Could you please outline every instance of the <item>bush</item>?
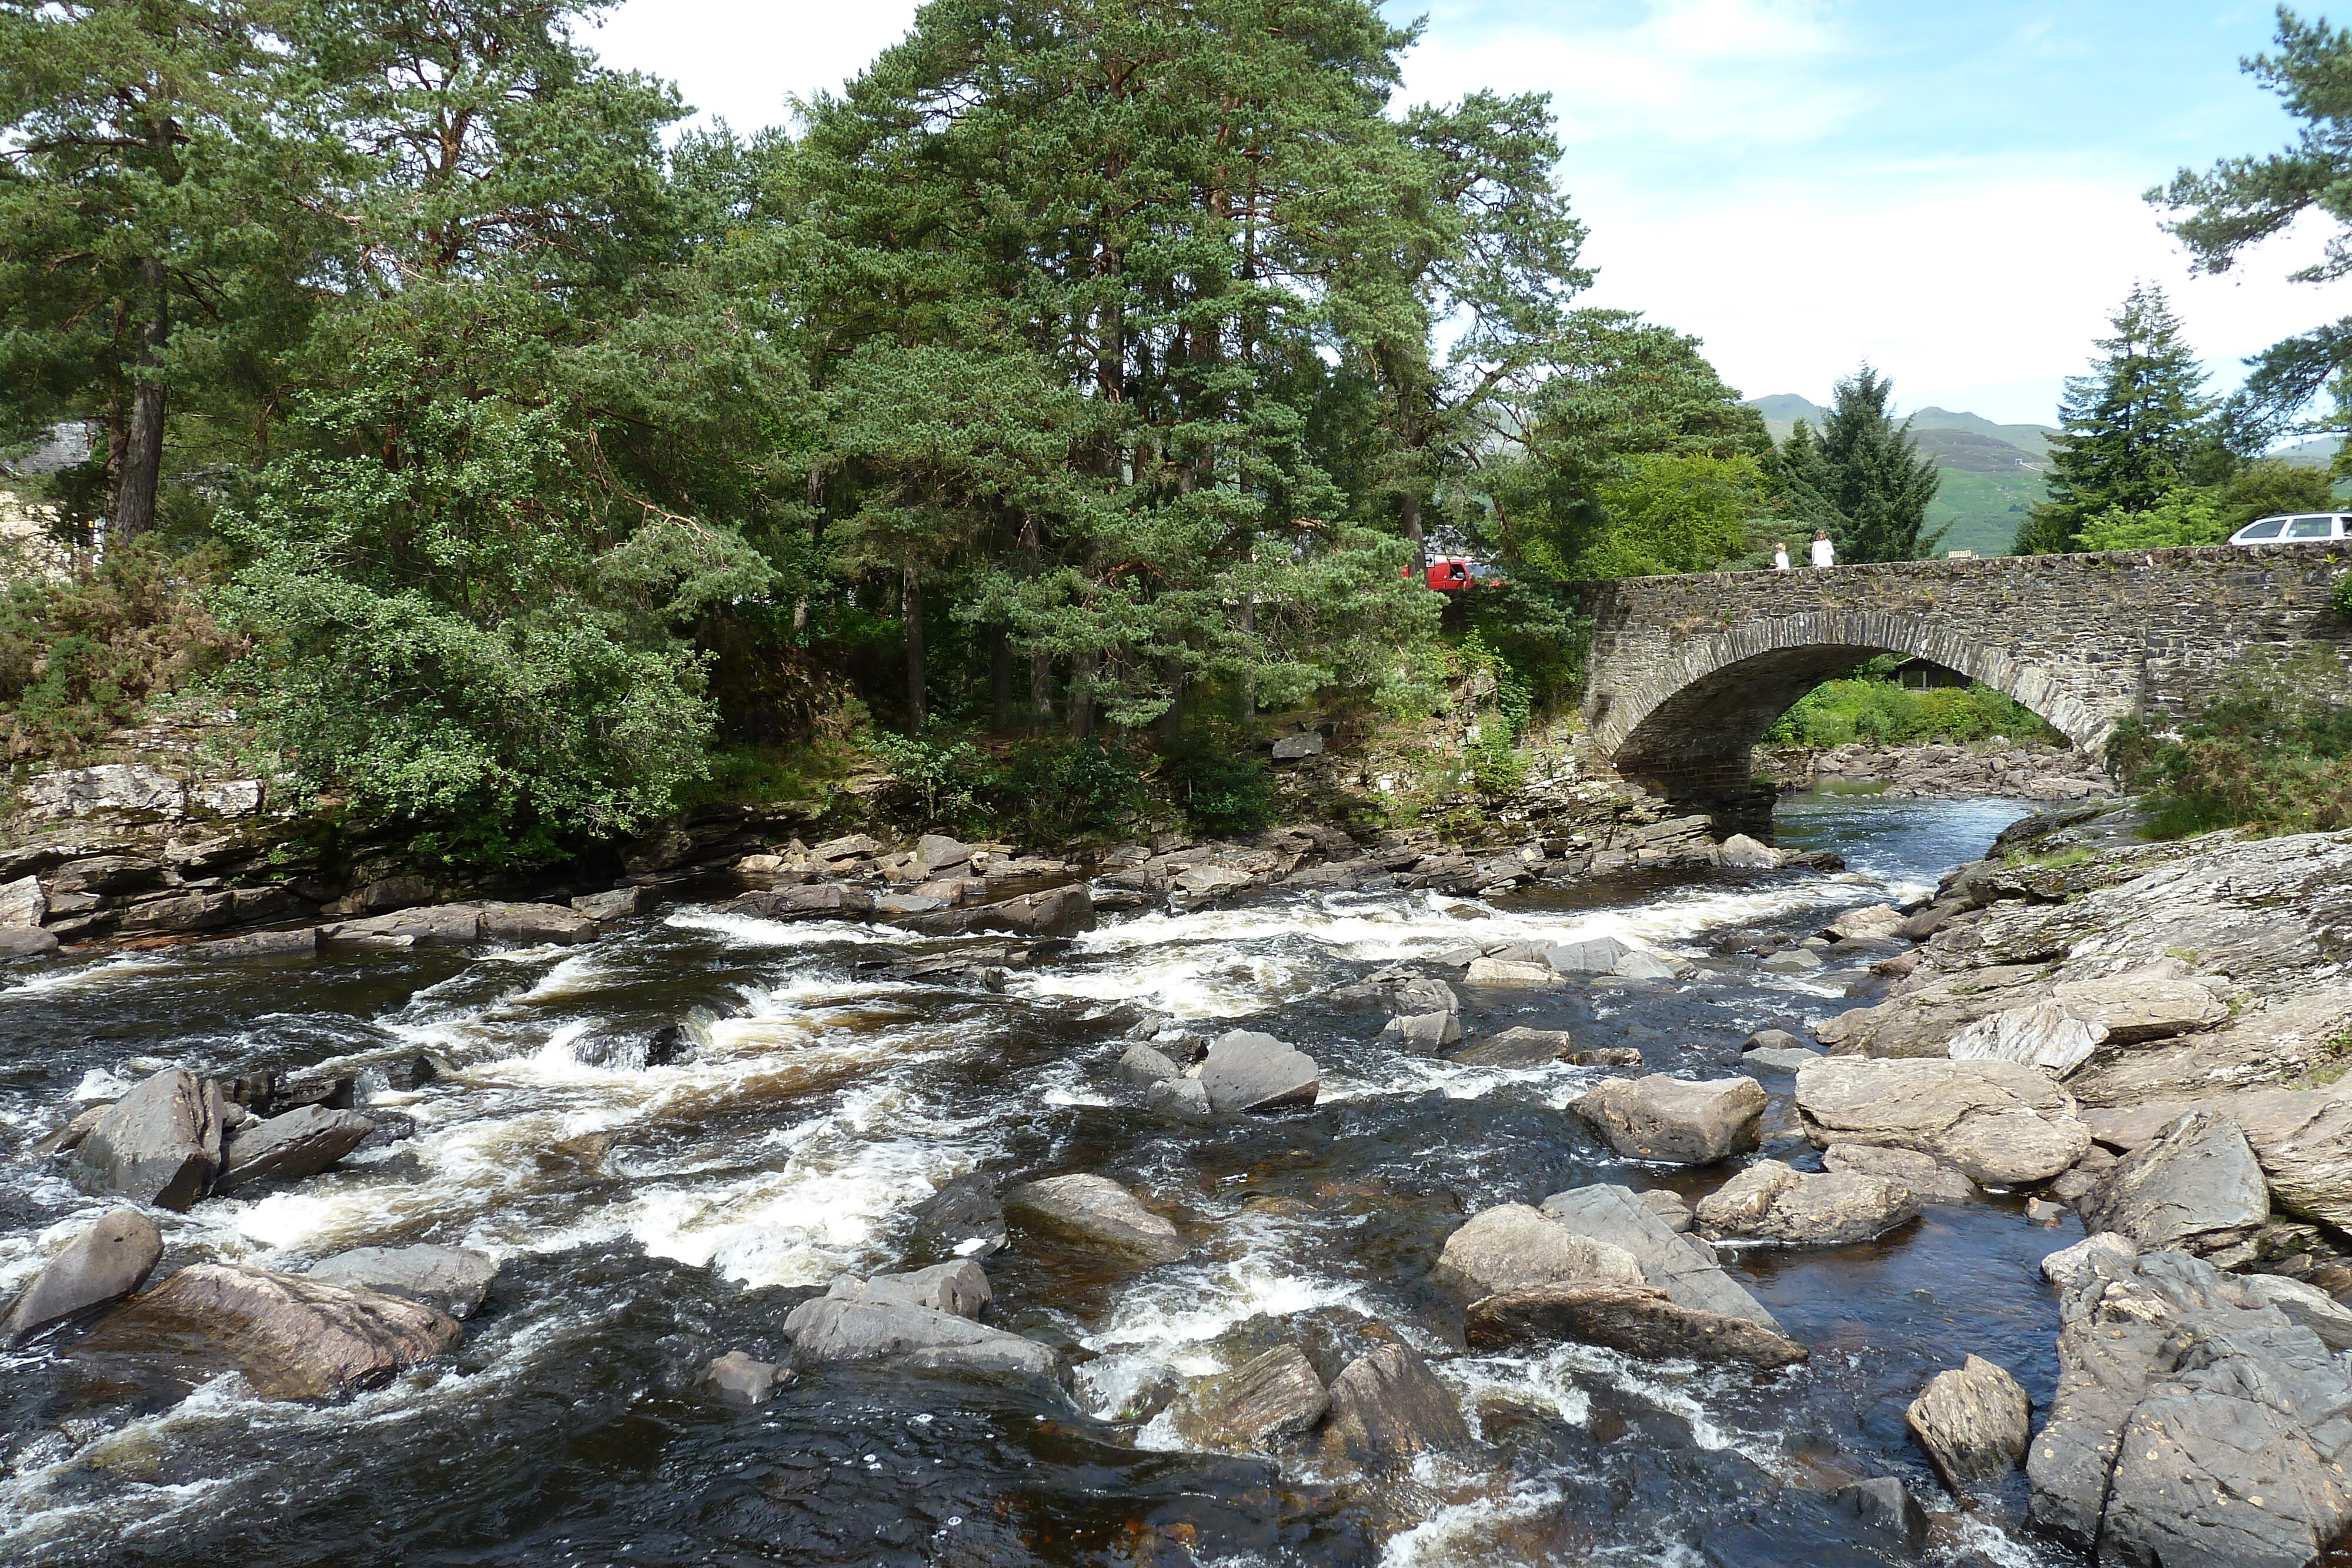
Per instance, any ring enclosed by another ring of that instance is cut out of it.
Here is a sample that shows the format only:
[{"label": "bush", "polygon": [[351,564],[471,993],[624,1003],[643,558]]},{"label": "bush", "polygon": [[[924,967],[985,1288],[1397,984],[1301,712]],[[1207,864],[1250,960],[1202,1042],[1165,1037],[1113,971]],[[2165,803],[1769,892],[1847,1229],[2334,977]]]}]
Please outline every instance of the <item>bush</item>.
[{"label": "bush", "polygon": [[2234,826],[2269,833],[2334,830],[2352,824],[2352,680],[2329,651],[2314,647],[2292,658],[2256,664],[2241,671],[2212,703],[2176,729],[2163,730],[2137,721],[2122,726],[2107,747],[2108,764],[2127,785],[2143,792],[2150,816],[2147,835],[2164,839]]},{"label": "bush", "polygon": [[1766,744],[1830,748],[1857,741],[1884,745],[1935,740],[1965,741],[2005,736],[2016,740],[2063,744],[2063,737],[2021,705],[1981,685],[1915,691],[1885,679],[1843,678],[1824,683],[1798,701],[1766,734]]},{"label": "bush", "polygon": [[1275,789],[1270,767],[1237,733],[1219,726],[1192,734],[1163,756],[1160,775],[1195,828],[1205,833],[1224,836],[1254,834],[1265,829],[1270,818]]},{"label": "bush", "polygon": [[2352,620],[2352,571],[2347,571],[2336,577],[2331,591],[2331,604],[2336,614]]},{"label": "bush", "polygon": [[975,792],[986,780],[986,758],[978,747],[933,726],[914,737],[878,732],[867,737],[866,748],[895,775],[902,790],[919,801],[925,824],[934,824],[945,818],[960,823],[977,813]]},{"label": "bush", "polygon": [[1041,843],[1106,835],[1125,824],[1145,803],[1144,760],[1126,747],[1105,747],[1095,740],[1041,739],[1025,742],[1015,747],[989,789],[999,818],[1022,824],[1024,842]]}]

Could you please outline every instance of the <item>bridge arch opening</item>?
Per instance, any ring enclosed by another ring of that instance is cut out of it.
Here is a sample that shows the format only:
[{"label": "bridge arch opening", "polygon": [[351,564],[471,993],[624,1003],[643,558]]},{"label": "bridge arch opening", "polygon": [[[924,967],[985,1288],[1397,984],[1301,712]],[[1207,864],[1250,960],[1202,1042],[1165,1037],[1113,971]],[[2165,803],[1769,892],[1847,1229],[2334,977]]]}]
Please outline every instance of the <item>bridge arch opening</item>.
[{"label": "bridge arch opening", "polygon": [[1685,644],[1674,657],[1591,715],[1595,739],[1620,776],[1674,800],[1743,819],[1769,811],[1769,804],[1753,797],[1751,750],[1774,723],[1807,692],[1881,653],[1955,671],[2015,700],[2083,748],[2100,749],[2113,727],[2113,719],[2094,711],[2041,667],[1910,617],[1876,613],[1829,612],[1748,623]]}]

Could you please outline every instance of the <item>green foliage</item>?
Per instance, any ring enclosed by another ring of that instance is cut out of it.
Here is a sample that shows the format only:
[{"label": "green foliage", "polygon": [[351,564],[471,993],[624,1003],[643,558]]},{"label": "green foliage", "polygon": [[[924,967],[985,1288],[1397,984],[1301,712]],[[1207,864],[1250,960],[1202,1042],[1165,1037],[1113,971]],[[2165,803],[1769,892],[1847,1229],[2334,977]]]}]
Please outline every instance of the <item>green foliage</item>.
[{"label": "green foliage", "polygon": [[895,776],[900,786],[919,800],[925,823],[957,822],[971,818],[977,807],[977,792],[988,778],[985,754],[966,739],[928,726],[925,731],[912,737],[878,731],[866,737],[866,749]]},{"label": "green foliage", "polygon": [[2159,287],[2137,284],[2111,321],[2112,335],[2095,341],[2100,354],[2086,375],[2069,378],[2061,405],[2062,434],[2052,441],[2047,501],[2034,507],[2016,546],[2019,554],[2117,547],[2084,544],[2084,530],[2097,520],[2113,534],[2110,514],[2143,515],[2182,488],[2224,478],[2232,465],[2209,417],[2215,405],[2202,393],[2206,378]]},{"label": "green foliage", "polygon": [[1029,842],[1055,842],[1108,836],[1127,824],[1146,801],[1145,760],[1129,747],[1105,746],[1090,738],[1080,740],[1042,739],[1019,744],[992,786],[991,800],[1001,820],[1019,822]]},{"label": "green foliage", "polygon": [[2216,493],[2216,505],[2224,537],[2257,518],[2272,515],[2335,510],[2338,506],[2328,469],[2293,465],[2274,458],[2259,458],[2242,466]]},{"label": "green foliage", "polygon": [[1244,836],[1262,831],[1269,822],[1274,796],[1273,779],[1269,764],[1240,734],[1220,726],[1205,727],[1162,755],[1160,776],[1198,831],[1216,835]]},{"label": "green foliage", "polygon": [[67,755],[135,720],[148,700],[175,691],[214,670],[236,650],[236,639],[219,628],[199,601],[203,560],[170,561],[152,544],[142,542],[113,550],[95,572],[56,584],[36,579],[13,581],[0,599],[0,705],[8,756]]},{"label": "green foliage", "polygon": [[2251,660],[2199,713],[2171,729],[2136,720],[2122,727],[2107,747],[2107,763],[2129,787],[2143,792],[2151,837],[2170,838],[2233,826],[2268,833],[2336,830],[2352,824],[2352,676],[2331,649],[2312,646],[2285,658]]},{"label": "green foliage", "polygon": [[1767,733],[1764,743],[1828,748],[1856,742],[1887,745],[1938,740],[1969,741],[2007,736],[2011,740],[2063,743],[2063,737],[2017,702],[1980,685],[1916,691],[1885,679],[1847,678],[1825,682],[1799,700]]},{"label": "green foliage", "polygon": [[2074,547],[2085,551],[2096,551],[2210,545],[2225,540],[2233,526],[2222,517],[2221,498],[2214,492],[2183,486],[2164,495],[2144,511],[2134,513],[2116,506],[2084,523]]},{"label": "green foliage", "polygon": [[[1927,510],[1937,493],[1941,474],[1911,441],[1907,421],[1898,426],[1888,412],[1892,383],[1865,363],[1853,376],[1837,382],[1831,413],[1819,437],[1801,421],[1776,455],[1773,467],[1786,492],[1790,512],[1803,528],[1826,530],[1836,547],[1837,560],[1849,563],[1916,559],[1933,551],[1942,534],[1924,532]],[[1801,542],[1791,559],[1804,559]]]},{"label": "green foliage", "polygon": [[2352,621],[2352,570],[2339,574],[2336,579],[2330,591],[2330,604],[2336,614]]},{"label": "green foliage", "polygon": [[1725,458],[1707,455],[1637,454],[1626,458],[1621,473],[1600,486],[1597,494],[1607,521],[1572,563],[1570,575],[1580,579],[1665,575],[1715,570],[1757,551],[1756,521],[1762,506],[1763,476],[1759,459],[1743,452]]}]

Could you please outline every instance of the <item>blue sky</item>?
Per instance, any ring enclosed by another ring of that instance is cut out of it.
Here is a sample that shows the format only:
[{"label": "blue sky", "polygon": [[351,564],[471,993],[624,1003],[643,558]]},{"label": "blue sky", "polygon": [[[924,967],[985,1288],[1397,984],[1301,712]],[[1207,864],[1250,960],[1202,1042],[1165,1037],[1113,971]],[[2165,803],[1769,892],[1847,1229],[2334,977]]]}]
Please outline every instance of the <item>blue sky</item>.
[{"label": "blue sky", "polygon": [[[2312,234],[2284,235],[2225,278],[2196,278],[2138,194],[2181,166],[2283,145],[2290,122],[2236,62],[2270,41],[2273,8],[2262,4],[1900,4],[1888,0],[1613,0],[1600,5],[1437,1],[1388,11],[1429,18],[1422,43],[1406,58],[1407,97],[1444,99],[1478,87],[1551,92],[1568,151],[1558,175],[1592,230],[1587,256],[1601,269],[1592,302],[1629,308],[1701,336],[1727,379],[1751,395],[1790,391],[1825,401],[1832,380],[1866,357],[1894,377],[1901,404],[1969,409],[2004,421],[2050,422],[2063,376],[2080,371],[2106,315],[2137,278],[2165,285],[2221,385],[2235,382],[2238,359],[2288,333],[2352,311],[2352,284],[2315,287],[2283,280],[2316,248]],[[591,40],[608,58],[678,80],[690,102],[742,128],[782,119],[786,96],[836,84],[903,31],[915,7],[907,0],[820,5],[799,0],[627,0]]]}]

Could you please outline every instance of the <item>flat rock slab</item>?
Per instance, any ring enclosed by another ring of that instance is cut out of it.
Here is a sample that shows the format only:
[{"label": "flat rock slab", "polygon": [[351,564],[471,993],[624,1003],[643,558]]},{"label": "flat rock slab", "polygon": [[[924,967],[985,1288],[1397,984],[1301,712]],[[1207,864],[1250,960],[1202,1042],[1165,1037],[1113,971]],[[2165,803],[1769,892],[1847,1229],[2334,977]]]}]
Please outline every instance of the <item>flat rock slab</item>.
[{"label": "flat rock slab", "polygon": [[104,1215],[53,1256],[0,1321],[0,1344],[14,1346],[51,1325],[121,1298],[138,1289],[160,1260],[163,1249],[159,1228],[152,1218],[136,1209],[121,1208]]},{"label": "flat rock slab", "polygon": [[1066,1239],[1129,1253],[1155,1261],[1175,1261],[1188,1255],[1190,1250],[1172,1223],[1146,1208],[1125,1186],[1101,1176],[1079,1173],[1018,1186],[1005,1192],[1003,1204],[1007,1213]]},{"label": "flat rock slab", "polygon": [[2120,1233],[2145,1251],[2178,1245],[2200,1252],[2242,1239],[2270,1218],[2269,1190],[2255,1154],[2237,1124],[2220,1112],[2200,1111],[2184,1115],[2155,1140],[2128,1154],[2097,1179],[2081,1204],[2086,1229]]},{"label": "flat rock slab", "polygon": [[2075,1102],[2044,1072],[2025,1064],[2003,1061],[1832,1056],[1805,1066],[1797,1075],[1795,1098],[1808,1135],[1818,1147],[1836,1144],[1875,1144],[1927,1153],[1982,1185],[2008,1186],[2047,1180],[2076,1163],[2090,1147],[2090,1133],[2075,1113]]},{"label": "flat rock slab", "polygon": [[1532,1069],[1565,1059],[1574,1048],[1571,1037],[1567,1031],[1547,1030],[1517,1026],[1464,1047],[1454,1054],[1453,1061],[1466,1065],[1512,1069]]},{"label": "flat rock slab", "polygon": [[1906,1186],[1926,1204],[1954,1206],[1974,1202],[1982,1195],[1977,1186],[1955,1167],[1915,1150],[1869,1145],[1832,1144],[1822,1152],[1824,1169],[1834,1172],[1853,1172],[1888,1177]]},{"label": "flat rock slab", "polygon": [[2160,1099],[2126,1108],[2086,1109],[2083,1113],[2101,1143],[2130,1150],[2158,1137],[2181,1115],[2195,1109],[2223,1113],[2241,1128],[2260,1159],[2274,1206],[2343,1228],[2352,1228],[2352,1079],[2325,1088],[2306,1091],[2253,1091],[2194,1099]]},{"label": "flat rock slab", "polygon": [[1483,1296],[1517,1288],[1569,1281],[1642,1284],[1644,1273],[1637,1259],[1625,1249],[1580,1234],[1529,1206],[1512,1203],[1483,1210],[1449,1236],[1433,1273],[1438,1283],[1465,1296]]},{"label": "flat rock slab", "polygon": [[1271,1111],[1312,1106],[1319,1091],[1319,1069],[1313,1059],[1270,1035],[1250,1030],[1232,1030],[1213,1040],[1197,1075],[1213,1110],[1221,1114]]},{"label": "flat rock slab", "polygon": [[1821,1053],[1799,1047],[1785,1049],[1759,1049],[1744,1051],[1740,1064],[1753,1071],[1770,1071],[1792,1074],[1812,1061],[1820,1059]]},{"label": "flat rock slab", "polygon": [[76,1354],[167,1363],[195,1377],[230,1367],[242,1372],[261,1398],[310,1400],[386,1382],[401,1370],[442,1354],[456,1344],[463,1331],[456,1319],[416,1301],[236,1265],[196,1263],[115,1309],[76,1348]]},{"label": "flat rock slab", "polygon": [[1906,1424],[1947,1488],[1958,1494],[1973,1484],[1998,1480],[2024,1461],[2030,1439],[2031,1401],[2025,1390],[2006,1368],[1971,1354],[1961,1368],[1939,1373],[1906,1409]]},{"label": "flat rock slab", "polygon": [[820,1296],[798,1304],[786,1318],[783,1327],[800,1358],[814,1363],[887,1360],[929,1369],[1016,1375],[1051,1380],[1055,1370],[1054,1352],[1042,1343],[950,1313],[921,1307]]},{"label": "flat rock slab", "polygon": [[501,1269],[496,1260],[479,1250],[428,1244],[415,1244],[398,1248],[362,1248],[333,1255],[313,1265],[306,1278],[349,1288],[362,1289],[422,1303],[462,1321],[478,1310]]},{"label": "flat rock slab", "polygon": [[2023,1063],[2063,1075],[2089,1059],[2108,1036],[2107,1029],[2095,1019],[2082,1018],[2059,1001],[2048,1000],[2001,1010],[1968,1024],[1952,1037],[1947,1052],[1952,1060],[1996,1061]]},{"label": "flat rock slab", "polygon": [[1738,1362],[1768,1369],[1807,1360],[1805,1347],[1751,1321],[1678,1306],[1664,1291],[1644,1286],[1616,1283],[1558,1283],[1498,1293],[1473,1302],[1465,1317],[1465,1336],[1473,1349],[1498,1349],[1530,1341],[1562,1340],[1596,1344],[1642,1357]]},{"label": "flat rock slab", "polygon": [[987,1276],[978,1263],[968,1259],[904,1273],[876,1275],[862,1281],[847,1275],[832,1281],[827,1297],[879,1303],[921,1307],[974,1319],[992,1298]]},{"label": "flat rock slab", "polygon": [[1326,1457],[1371,1468],[1402,1465],[1423,1451],[1452,1451],[1468,1448],[1473,1440],[1456,1396],[1408,1345],[1391,1341],[1349,1363],[1329,1386],[1329,1415],[1321,1436]]},{"label": "flat rock slab", "polygon": [[1706,1165],[1757,1147],[1760,1118],[1769,1100],[1755,1079],[1744,1077],[1700,1082],[1654,1073],[1637,1080],[1617,1080],[1601,1084],[1572,1103],[1570,1108],[1596,1129],[1617,1153],[1627,1157],[1685,1165]]},{"label": "flat rock slab", "polygon": [[1468,965],[1463,982],[1470,988],[1552,990],[1563,985],[1562,976],[1547,963],[1520,962],[1481,956]]},{"label": "flat rock slab", "polygon": [[2228,1021],[2231,1015],[2227,1003],[2210,983],[2196,978],[2174,976],[2150,967],[2114,977],[2062,983],[2053,988],[2053,999],[2077,1017],[2096,1022],[2107,1040],[2118,1045],[2135,1044],[2213,1029]]},{"label": "flat rock slab", "polygon": [[1779,1333],[1782,1327],[1763,1305],[1721,1267],[1711,1249],[1676,1231],[1675,1218],[1686,1230],[1694,1216],[1675,1194],[1657,1191],[1636,1194],[1622,1186],[1597,1184],[1553,1195],[1544,1200],[1540,1212],[1573,1232],[1622,1249],[1636,1260],[1644,1283],[1666,1292],[1671,1300],[1685,1307],[1745,1319]]},{"label": "flat rock slab", "polygon": [[227,1142],[215,1191],[226,1192],[249,1182],[267,1179],[293,1180],[328,1169],[376,1129],[375,1122],[354,1112],[308,1105],[244,1126]]},{"label": "flat rock slab", "polygon": [[1146,1108],[1181,1121],[1204,1123],[1214,1121],[1214,1114],[1206,1090],[1197,1079],[1178,1078],[1152,1083],[1146,1092]]},{"label": "flat rock slab", "polygon": [[1562,975],[1612,974],[1620,961],[1634,950],[1616,938],[1604,936],[1547,947],[1541,951],[1543,959],[1549,967]]},{"label": "flat rock slab", "polygon": [[1197,1382],[1176,1409],[1172,1422],[1187,1441],[1199,1447],[1230,1451],[1259,1448],[1280,1438],[1303,1435],[1320,1421],[1331,1405],[1328,1394],[1304,1352],[1293,1343],[1267,1350],[1232,1372]]},{"label": "flat rock slab", "polygon": [[1919,1216],[1924,1201],[1905,1184],[1888,1176],[1853,1171],[1804,1174],[1780,1161],[1763,1159],[1747,1167],[1696,1206],[1696,1222],[1706,1233],[1803,1245],[1846,1245],[1872,1240]]},{"label": "flat rock slab", "polygon": [[221,1166],[223,1102],[217,1086],[175,1067],[145,1079],[92,1124],[78,1145],[69,1169],[85,1191],[114,1195],[182,1212],[208,1193]]}]

